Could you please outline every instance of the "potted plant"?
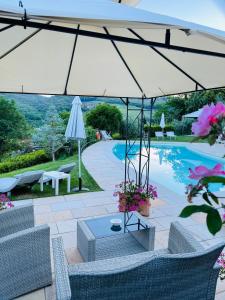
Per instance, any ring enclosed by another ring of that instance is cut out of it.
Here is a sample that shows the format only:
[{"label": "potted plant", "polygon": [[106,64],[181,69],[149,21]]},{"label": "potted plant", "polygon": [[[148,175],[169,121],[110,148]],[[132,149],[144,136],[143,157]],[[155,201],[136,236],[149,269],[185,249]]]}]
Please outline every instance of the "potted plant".
[{"label": "potted plant", "polygon": [[0,194],[0,210],[2,210],[8,208],[14,207],[14,206],[10,199],[4,194]]},{"label": "potted plant", "polygon": [[138,211],[141,215],[145,216],[149,216],[149,214],[151,203],[150,201],[155,199],[157,197],[157,193],[156,189],[157,188],[152,185],[147,186],[149,187],[140,187],[133,181],[129,182],[123,182],[118,185],[116,185],[116,190],[114,194],[114,196],[118,196],[119,198],[119,205],[118,207],[120,212],[127,212]]}]

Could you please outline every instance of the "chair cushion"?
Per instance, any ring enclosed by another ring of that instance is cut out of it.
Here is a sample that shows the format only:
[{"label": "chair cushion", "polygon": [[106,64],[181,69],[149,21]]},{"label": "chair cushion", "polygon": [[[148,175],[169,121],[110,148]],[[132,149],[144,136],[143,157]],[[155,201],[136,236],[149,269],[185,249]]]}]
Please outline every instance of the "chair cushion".
[{"label": "chair cushion", "polygon": [[4,178],[0,179],[0,191],[1,193],[5,193],[9,192],[15,187],[18,180],[17,178],[10,177],[8,178]]},{"label": "chair cushion", "polygon": [[19,179],[18,185],[31,184],[38,181],[41,177],[44,172],[41,170],[37,170],[39,171],[29,171],[24,173],[18,174],[14,176],[15,178]]}]

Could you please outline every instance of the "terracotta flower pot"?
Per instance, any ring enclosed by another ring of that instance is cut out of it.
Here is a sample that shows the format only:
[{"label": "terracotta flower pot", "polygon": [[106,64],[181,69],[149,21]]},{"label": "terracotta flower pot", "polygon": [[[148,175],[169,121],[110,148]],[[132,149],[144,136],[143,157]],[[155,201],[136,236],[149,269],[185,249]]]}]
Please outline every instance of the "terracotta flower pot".
[{"label": "terracotta flower pot", "polygon": [[147,205],[142,205],[139,211],[139,212],[142,216],[149,217],[150,213],[150,205],[151,207],[150,203],[151,202],[147,203],[145,204]]}]

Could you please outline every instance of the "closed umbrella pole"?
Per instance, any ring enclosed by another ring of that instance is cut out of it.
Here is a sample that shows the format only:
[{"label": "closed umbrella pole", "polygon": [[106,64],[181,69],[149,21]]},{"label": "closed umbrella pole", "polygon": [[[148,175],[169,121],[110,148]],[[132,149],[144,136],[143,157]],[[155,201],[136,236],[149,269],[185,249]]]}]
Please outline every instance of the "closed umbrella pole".
[{"label": "closed umbrella pole", "polygon": [[79,182],[79,187],[74,189],[76,191],[81,191],[82,189],[82,182],[81,161],[81,140],[85,139],[86,135],[84,125],[83,116],[81,108],[81,104],[82,104],[80,99],[78,96],[74,98],[70,115],[66,130],[65,135],[67,139],[76,140],[78,141],[78,166],[79,172],[78,170]]},{"label": "closed umbrella pole", "polygon": [[79,191],[82,190],[82,183],[81,168],[81,144],[79,139],[78,142],[78,156],[79,162],[78,160],[79,168]]}]

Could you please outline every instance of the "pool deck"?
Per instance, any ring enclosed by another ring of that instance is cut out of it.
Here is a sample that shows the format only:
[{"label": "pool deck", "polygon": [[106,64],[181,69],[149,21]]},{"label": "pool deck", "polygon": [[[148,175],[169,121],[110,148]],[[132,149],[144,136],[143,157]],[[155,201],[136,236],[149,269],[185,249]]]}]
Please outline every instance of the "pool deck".
[{"label": "pool deck", "polygon": [[[123,180],[124,174],[124,164],[112,154],[112,149],[118,141],[109,141],[107,142],[100,142],[91,146],[84,151],[82,157],[84,165],[103,190],[102,192],[85,193],[63,196],[34,199],[19,201],[15,204],[20,205],[27,203],[33,203],[35,211],[35,221],[37,225],[48,223],[51,229],[51,237],[62,236],[67,260],[71,264],[81,262],[82,260],[77,249],[76,238],[76,228],[77,220],[89,217],[111,214],[117,212],[117,199],[113,196],[114,186]],[[205,218],[203,214],[197,214],[190,218],[186,219],[177,218],[182,208],[187,204],[185,197],[177,194],[176,191],[171,191],[156,183],[152,182],[158,186],[159,199],[153,201],[151,209],[150,221],[156,226],[156,249],[167,247],[169,228],[171,222],[178,220],[193,233],[194,236],[206,247],[210,246],[225,239],[225,228],[214,237],[207,231],[205,223]],[[54,285],[19,298],[21,300],[55,300],[55,289]],[[225,147],[222,145],[217,145],[214,149],[205,144],[197,144],[175,143],[179,145],[187,145],[194,150],[222,157],[225,152]],[[225,282],[218,280],[216,300],[225,300]],[[53,276],[54,278],[54,267],[52,263]]]}]

